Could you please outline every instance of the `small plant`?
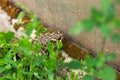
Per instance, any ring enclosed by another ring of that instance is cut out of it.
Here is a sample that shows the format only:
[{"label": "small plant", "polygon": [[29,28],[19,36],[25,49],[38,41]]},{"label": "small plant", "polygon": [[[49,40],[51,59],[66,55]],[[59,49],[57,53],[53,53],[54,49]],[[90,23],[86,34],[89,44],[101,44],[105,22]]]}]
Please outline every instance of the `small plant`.
[{"label": "small plant", "polygon": [[98,53],[98,54],[95,58],[91,58],[88,56],[86,56],[86,57],[82,64],[86,66],[83,68],[86,73],[83,77],[83,80],[89,80],[87,79],[92,80],[96,79],[109,80],[116,80],[116,77],[114,69],[113,69],[109,66],[108,66],[104,63],[108,61],[110,60],[110,61],[116,58],[114,54],[103,55],[102,53]]},{"label": "small plant", "polygon": [[51,42],[49,42],[47,48],[50,54],[49,57],[47,55],[43,55],[39,53],[38,53],[40,49],[41,45],[42,44],[33,44],[29,42],[29,38],[23,37],[20,38],[13,41],[11,41],[13,38],[13,32],[9,32],[5,33],[1,32],[0,35],[0,67],[0,78],[2,79],[17,80],[15,79],[22,80],[42,80],[46,79],[49,80],[53,80],[55,75],[55,71],[58,70],[61,63],[56,57],[58,56],[58,51],[61,47],[61,43],[57,42],[57,45],[58,47],[56,51],[53,50],[53,47]]},{"label": "small plant", "polygon": [[[18,39],[14,39],[14,33],[9,31],[10,32],[0,32],[0,79],[5,80],[46,80],[54,80],[55,78],[55,72],[60,68],[58,67],[62,66],[61,60],[57,60],[57,57],[59,53],[59,49],[62,47],[62,43],[56,40],[56,50],[53,49],[53,44],[50,42],[48,42],[47,49],[49,53],[49,57],[46,53],[46,55],[41,55],[43,54],[38,52],[40,51],[42,45],[39,43],[34,43],[34,44],[29,41],[30,40],[30,36],[33,30],[36,30],[36,35],[37,37],[40,33],[48,31],[45,29],[47,28],[39,27],[40,23],[37,19],[33,14],[30,14],[29,16],[31,19],[31,21],[25,24],[25,27],[24,32],[26,35],[26,37],[22,36]],[[25,15],[23,11],[18,17],[19,24],[21,22],[21,18]],[[58,76],[57,78],[59,78]]]},{"label": "small plant", "polygon": [[[115,17],[115,11],[114,2],[116,2],[120,3],[120,0],[99,0],[100,2],[100,9],[93,8],[91,9],[91,13],[90,17],[87,18],[82,20],[76,24],[75,25],[75,26],[70,29],[69,33],[71,34],[75,34],[85,31],[90,31],[95,27],[97,27],[103,37],[103,39],[109,38],[113,41],[120,42],[120,34],[114,31],[115,30],[120,28],[119,22],[120,24],[120,19]],[[108,61],[114,60],[115,56],[114,54],[116,53],[105,55],[102,54],[104,53],[98,53],[96,57],[92,58],[88,56],[87,55],[84,61],[80,63],[80,62],[77,64],[75,65],[78,66],[81,70],[85,71],[85,75],[83,76],[83,80],[93,80],[97,79],[108,80],[116,80],[115,72],[114,68],[113,70],[110,66],[108,66],[104,64]],[[72,65],[71,63],[72,62],[66,64]],[[67,67],[70,68],[70,66]]]},{"label": "small plant", "polygon": [[[61,77],[56,77],[56,71],[60,69],[61,67],[65,66],[69,68],[70,69],[82,70],[85,73],[83,77],[82,76],[82,80],[93,80],[97,79],[108,80],[116,80],[115,71],[115,70],[105,64],[108,61],[114,60],[116,56],[113,54],[103,55],[103,53],[98,53],[96,57],[92,58],[91,57],[87,55],[84,61],[72,60],[71,62],[67,63],[63,63],[62,59],[58,60],[57,57],[60,51],[58,50],[62,48],[62,43],[56,40],[56,50],[54,50],[53,45],[49,40],[48,44],[47,47],[46,47],[49,53],[49,55],[43,55],[38,51],[41,49],[42,45],[38,43],[34,43],[34,44],[29,41],[30,40],[30,36],[33,30],[36,30],[36,35],[37,37],[40,33],[48,31],[46,30],[48,29],[41,27],[39,27],[41,24],[38,20],[33,14],[29,14],[31,21],[25,24],[25,27],[24,32],[26,35],[26,37],[22,36],[18,39],[14,39],[14,33],[9,31],[10,32],[0,32],[0,79],[5,80],[63,80],[68,80],[68,79],[65,75],[65,78]],[[115,41],[118,41],[119,39],[119,35],[112,36],[115,34],[112,35],[111,27],[108,27],[110,24],[115,22],[117,26],[119,22],[119,20],[114,19],[114,14],[113,10],[114,10],[113,6],[111,6],[113,0],[108,0],[108,2],[107,3],[103,2],[106,0],[101,0],[102,8],[102,12],[95,9],[92,9],[91,16],[89,19],[82,20],[81,22],[77,24],[71,33],[77,33],[83,31],[88,31],[93,29],[93,27],[97,25],[101,32],[104,38],[105,37],[112,37],[112,40],[114,36],[115,37]],[[25,14],[25,12],[21,12],[18,17],[18,23],[16,24],[20,24],[22,20],[22,18]],[[74,75],[74,73],[70,72],[70,78],[74,80],[79,80],[78,77],[78,75]],[[109,16],[108,14],[109,12]]]},{"label": "small plant", "polygon": [[89,31],[93,30],[94,27],[97,27],[101,34],[102,34],[103,38],[109,38],[113,41],[119,42],[120,40],[120,34],[119,34],[113,30],[118,29],[120,28],[120,24],[118,23],[120,23],[120,19],[115,17],[115,11],[114,2],[119,3],[120,1],[120,0],[106,0],[108,1],[103,0],[99,0],[100,2],[100,9],[97,9],[93,7],[91,10],[91,14],[89,18],[84,19],[79,22],[73,27],[71,28],[69,33],[71,34],[75,34],[85,31]]},{"label": "small plant", "polygon": [[80,62],[81,61],[75,60],[70,61],[72,62],[66,63],[65,62],[65,66],[69,68],[70,69],[75,69],[80,70],[84,72],[84,74],[82,78],[82,80],[93,80],[97,79],[104,80],[116,80],[115,70],[111,68],[111,67],[106,65],[105,63],[108,61],[111,61],[115,59],[116,57],[117,56],[113,53],[106,55],[101,54],[103,53],[98,53],[98,55],[96,57],[92,58],[91,57],[87,55],[85,58],[85,60]]}]

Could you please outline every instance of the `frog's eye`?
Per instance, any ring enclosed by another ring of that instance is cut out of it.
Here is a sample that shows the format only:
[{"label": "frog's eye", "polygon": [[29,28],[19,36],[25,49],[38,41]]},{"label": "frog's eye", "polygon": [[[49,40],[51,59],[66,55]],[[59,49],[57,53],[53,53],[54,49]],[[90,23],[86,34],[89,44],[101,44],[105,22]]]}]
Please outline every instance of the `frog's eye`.
[{"label": "frog's eye", "polygon": [[61,41],[62,39],[62,37],[59,37],[58,40]]}]

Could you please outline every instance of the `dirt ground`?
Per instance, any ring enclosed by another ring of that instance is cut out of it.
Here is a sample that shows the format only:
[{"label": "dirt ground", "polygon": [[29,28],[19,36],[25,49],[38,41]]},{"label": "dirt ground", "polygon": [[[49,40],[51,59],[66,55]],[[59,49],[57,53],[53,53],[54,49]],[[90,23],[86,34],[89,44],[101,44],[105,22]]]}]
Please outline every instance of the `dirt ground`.
[{"label": "dirt ground", "polygon": [[7,14],[7,13],[2,10],[1,11],[1,6],[0,8],[0,31],[10,31],[8,30],[13,31],[15,31],[12,24],[10,22],[10,18]]}]

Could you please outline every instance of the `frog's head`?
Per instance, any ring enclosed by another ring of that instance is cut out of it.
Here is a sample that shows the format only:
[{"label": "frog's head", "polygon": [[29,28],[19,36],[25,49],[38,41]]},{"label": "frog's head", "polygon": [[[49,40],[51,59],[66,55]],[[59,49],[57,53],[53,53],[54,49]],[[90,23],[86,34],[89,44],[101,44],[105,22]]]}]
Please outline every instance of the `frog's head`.
[{"label": "frog's head", "polygon": [[61,41],[63,40],[63,34],[59,31],[55,31],[50,35],[52,35],[52,39],[51,37],[52,41],[56,40]]}]

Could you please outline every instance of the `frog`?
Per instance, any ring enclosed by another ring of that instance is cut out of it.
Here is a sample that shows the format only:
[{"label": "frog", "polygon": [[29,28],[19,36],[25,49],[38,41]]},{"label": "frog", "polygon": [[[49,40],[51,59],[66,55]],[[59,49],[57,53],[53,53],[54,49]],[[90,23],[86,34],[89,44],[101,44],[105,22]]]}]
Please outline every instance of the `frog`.
[{"label": "frog", "polygon": [[51,32],[47,31],[49,32],[39,34],[34,41],[34,43],[38,43],[42,45],[41,49],[40,49],[39,53],[46,54],[48,54],[47,46],[49,41],[53,44],[53,48],[56,49],[56,41],[59,40],[57,41],[62,42],[64,36],[62,35],[64,34],[59,31],[55,31]]}]

